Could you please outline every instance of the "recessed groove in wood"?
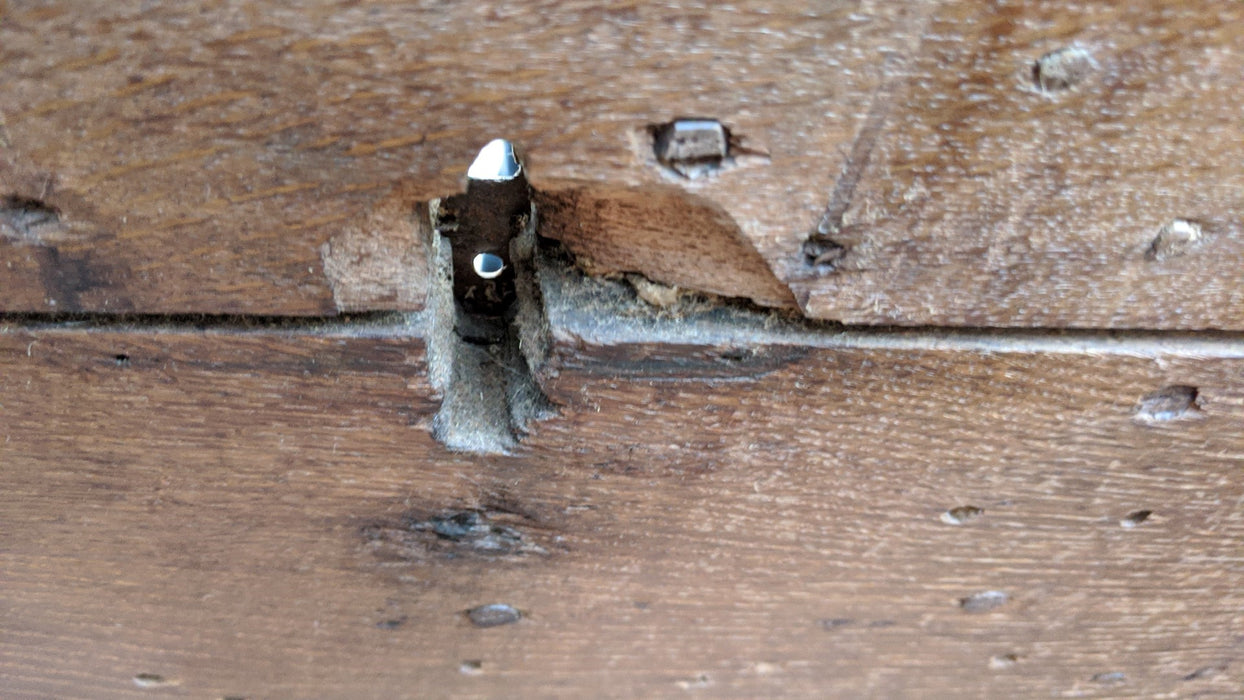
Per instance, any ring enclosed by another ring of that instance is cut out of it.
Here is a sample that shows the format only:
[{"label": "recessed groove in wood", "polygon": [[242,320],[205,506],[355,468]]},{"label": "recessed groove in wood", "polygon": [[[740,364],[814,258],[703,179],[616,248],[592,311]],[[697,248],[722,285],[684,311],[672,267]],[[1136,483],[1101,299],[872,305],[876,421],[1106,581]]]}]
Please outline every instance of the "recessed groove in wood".
[{"label": "recessed groove in wood", "polygon": [[[807,323],[762,312],[731,310],[662,320],[656,312],[637,303],[633,293],[620,283],[605,281],[606,294],[615,296],[626,316],[608,317],[615,309],[605,306],[599,319],[579,315],[573,328],[591,342],[641,339],[658,342],[705,344],[740,343],[765,343],[865,349],[928,349],[1118,355],[1144,357],[1163,355],[1228,358],[1244,357],[1244,333],[1228,332],[1144,331],[1034,329],[904,328]],[[101,330],[162,334],[217,332],[273,333],[315,336],[323,333],[364,337],[406,337],[412,333],[421,337],[432,327],[428,315],[380,312],[319,319],[297,317],[113,315],[103,314],[0,314],[0,331],[30,330],[43,332]]]}]

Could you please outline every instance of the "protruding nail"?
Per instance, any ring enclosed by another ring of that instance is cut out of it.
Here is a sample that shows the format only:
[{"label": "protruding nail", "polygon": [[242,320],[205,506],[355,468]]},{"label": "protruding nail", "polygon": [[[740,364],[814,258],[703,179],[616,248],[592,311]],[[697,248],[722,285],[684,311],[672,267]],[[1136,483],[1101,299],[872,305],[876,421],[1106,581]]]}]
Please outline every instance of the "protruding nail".
[{"label": "protruding nail", "polygon": [[521,170],[521,165],[518,161],[511,143],[503,139],[494,139],[482,149],[468,170],[468,178],[472,180],[501,181],[506,181],[517,177]]},{"label": "protruding nail", "polygon": [[658,157],[665,161],[691,161],[703,159],[721,159],[727,155],[728,145],[728,137],[722,124],[716,120],[700,119],[679,119],[665,125],[658,131],[656,147]]},{"label": "protruding nail", "polygon": [[490,604],[476,607],[466,611],[467,616],[475,626],[483,628],[493,627],[515,623],[521,619],[522,615],[520,611],[508,604]]},{"label": "protruding nail", "polygon": [[1041,56],[1033,65],[1033,78],[1037,88],[1042,92],[1049,93],[1070,89],[1085,80],[1097,66],[1091,54],[1083,48],[1072,46],[1052,51]]},{"label": "protruding nail", "polygon": [[803,250],[804,262],[820,274],[828,274],[835,271],[842,260],[848,253],[847,247],[823,234],[814,234],[804,241]]}]

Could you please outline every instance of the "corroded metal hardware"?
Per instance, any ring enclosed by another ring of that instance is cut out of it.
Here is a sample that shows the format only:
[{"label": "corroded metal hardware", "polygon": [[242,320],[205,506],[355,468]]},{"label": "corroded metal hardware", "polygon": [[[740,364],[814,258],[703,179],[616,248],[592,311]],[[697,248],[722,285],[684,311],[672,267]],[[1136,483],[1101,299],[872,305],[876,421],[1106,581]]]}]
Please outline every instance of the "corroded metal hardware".
[{"label": "corroded metal hardware", "polygon": [[540,297],[535,291],[534,266],[536,213],[523,165],[512,144],[499,138],[487,144],[469,167],[466,192],[428,202],[437,266],[434,321],[431,378],[443,398],[433,422],[433,435],[452,450],[486,453],[508,453],[531,423],[552,414],[553,409],[530,371],[534,360],[523,353],[538,351],[546,324]]},{"label": "corroded metal hardware", "polygon": [[515,273],[509,244],[527,225],[531,210],[530,190],[524,169],[511,143],[502,139],[496,139],[487,144],[480,152],[468,170],[468,185],[465,193],[444,199],[439,203],[438,228],[449,240],[452,248],[454,296],[465,313],[486,319],[502,320],[515,300]]}]

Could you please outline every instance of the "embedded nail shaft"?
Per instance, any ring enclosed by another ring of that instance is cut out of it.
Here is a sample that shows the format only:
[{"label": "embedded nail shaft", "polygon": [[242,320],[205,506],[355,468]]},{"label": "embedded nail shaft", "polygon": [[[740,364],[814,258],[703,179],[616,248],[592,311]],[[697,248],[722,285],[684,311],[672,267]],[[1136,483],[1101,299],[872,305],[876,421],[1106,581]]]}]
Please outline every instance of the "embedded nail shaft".
[{"label": "embedded nail shaft", "polygon": [[522,230],[530,213],[530,194],[525,172],[509,142],[498,138],[486,145],[469,168],[467,191],[453,203],[457,216],[457,230],[451,235],[455,296],[466,313],[489,317],[502,317],[515,298],[514,272],[510,254],[510,241]]}]

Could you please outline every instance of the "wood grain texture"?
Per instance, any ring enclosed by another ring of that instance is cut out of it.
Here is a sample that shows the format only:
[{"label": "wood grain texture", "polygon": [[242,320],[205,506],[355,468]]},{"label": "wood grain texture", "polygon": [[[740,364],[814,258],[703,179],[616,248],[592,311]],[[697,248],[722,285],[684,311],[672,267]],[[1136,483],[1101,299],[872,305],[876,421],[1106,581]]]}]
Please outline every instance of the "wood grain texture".
[{"label": "wood grain texture", "polygon": [[[507,4],[213,3],[198,9],[174,4],[153,8],[137,1],[59,5],[8,3],[0,29],[0,112],[4,126],[0,194],[41,200],[60,211],[63,231],[4,236],[0,286],[7,311],[62,310],[287,314],[326,314],[338,310],[321,257],[322,244],[368,214],[400,182],[414,201],[455,193],[476,150],[491,137],[505,136],[526,148],[534,185],[546,177],[622,186],[669,182],[654,165],[647,126],[683,114],[706,114],[726,121],[745,144],[769,156],[739,162],[719,184],[686,185],[723,205],[750,239],[764,241],[813,222],[836,169],[834,150],[851,138],[856,120],[845,108],[872,92],[877,77],[868,49],[902,34],[907,9],[882,7],[864,15],[853,1],[795,8],[756,2],[712,10],[700,4],[551,2]],[[392,307],[418,307],[414,302],[393,303],[396,293],[376,291]]]},{"label": "wood grain texture", "polygon": [[766,307],[797,308],[790,289],[778,280],[732,219],[718,204],[673,187],[608,188],[600,186],[547,185],[536,197],[540,235],[561,242],[583,268],[598,276],[633,272],[659,284],[747,300]]},{"label": "wood grain texture", "polygon": [[[562,414],[539,424],[514,457],[449,454],[430,438],[432,395],[418,329],[325,330],[211,329],[137,334],[123,329],[7,326],[0,335],[0,579],[0,683],[14,697],[685,697],[934,697],[1178,695],[1238,692],[1244,653],[1241,438],[1244,433],[1243,353],[1236,341],[1184,339],[1163,344],[1054,337],[945,336],[936,344],[918,336],[743,328],[736,317],[721,331],[719,309],[680,319],[655,316],[618,284],[591,297],[635,312],[607,326],[573,294],[552,306],[553,346],[540,375]],[[1197,400],[1186,416],[1158,422],[1137,420],[1141,397],[1171,385],[1196,387]],[[492,602],[511,605],[523,615],[515,624],[477,629],[463,612]],[[1006,594],[1005,604],[980,613],[962,600],[990,590]],[[435,520],[465,513],[488,525],[465,533]],[[959,526],[942,521],[945,511],[970,504],[984,511]],[[1153,514],[1131,528],[1120,523],[1139,509]]]},{"label": "wood grain texture", "polygon": [[[1155,328],[1240,328],[1244,317],[1242,222],[1244,215],[1244,131],[1240,130],[1236,97],[1244,80],[1244,6],[1233,1],[1096,3],[1002,2],[985,12],[969,3],[943,3],[925,29],[920,50],[895,73],[900,88],[873,105],[885,127],[858,136],[866,145],[848,169],[859,177],[824,228],[847,252],[828,275],[812,274],[792,284],[808,315],[848,322],[988,326]],[[1084,52],[1084,75],[1068,89],[1034,80],[1034,63],[1045,54],[1062,50]],[[1177,219],[1198,222],[1201,239],[1171,255],[1151,255],[1164,228]]]},{"label": "wood grain texture", "polygon": [[[511,456],[451,453],[432,438],[448,343],[431,319],[446,280],[429,273],[425,201],[458,191],[470,156],[494,135],[520,142],[551,228],[565,246],[625,271],[782,307],[793,300],[809,315],[858,323],[1240,330],[1238,286],[1240,5],[1226,2],[1038,3],[587,3],[213,3],[193,8],[124,1],[0,5],[0,499],[0,695],[20,697],[757,697],[1238,696],[1244,684],[1243,341],[1239,334],[854,331],[727,301],[684,298],[655,310],[619,281],[585,278],[536,254],[548,332],[522,331],[539,349],[534,375],[560,412],[535,424]],[[648,126],[682,115],[720,118],[748,151],[709,178],[680,180],[654,163]],[[1038,80],[1031,62],[1065,46],[1091,55],[1091,70]],[[803,242],[818,227],[844,251],[819,274],[805,262]],[[513,606],[517,622],[481,629],[465,612],[490,603]],[[22,313],[96,311],[55,325]],[[273,318],[375,311],[330,323]],[[266,315],[189,319],[189,313]]]},{"label": "wood grain texture", "polygon": [[[375,272],[325,262],[325,242],[369,221],[395,191],[411,203],[459,191],[465,165],[485,140],[503,135],[526,147],[534,184],[568,178],[613,188],[665,184],[720,205],[812,316],[861,324],[1240,329],[1243,316],[1239,280],[1240,164],[1244,159],[1234,100],[1244,73],[1240,5],[1229,0],[1098,2],[1072,8],[1049,2],[829,3],[798,5],[748,2],[710,8],[694,3],[585,3],[562,0],[516,6],[302,2],[268,6],[234,2],[146,8],[136,1],[64,5],[10,2],[0,26],[0,196],[42,201],[61,215],[55,226],[0,225],[0,286],[6,311],[57,310],[322,314],[363,307],[419,309],[392,274],[335,297],[337,277],[368,279]],[[684,181],[656,166],[647,127],[683,114],[722,119],[751,154],[712,177]],[[1045,53],[1071,47],[1089,52],[1093,69],[1068,90],[1038,90],[1031,67]],[[1163,226],[1178,218],[1200,222],[1205,239],[1179,256],[1157,261],[1145,256]],[[802,242],[818,228],[850,250],[828,274],[807,266]],[[404,225],[375,228],[368,236],[404,260]]]}]

